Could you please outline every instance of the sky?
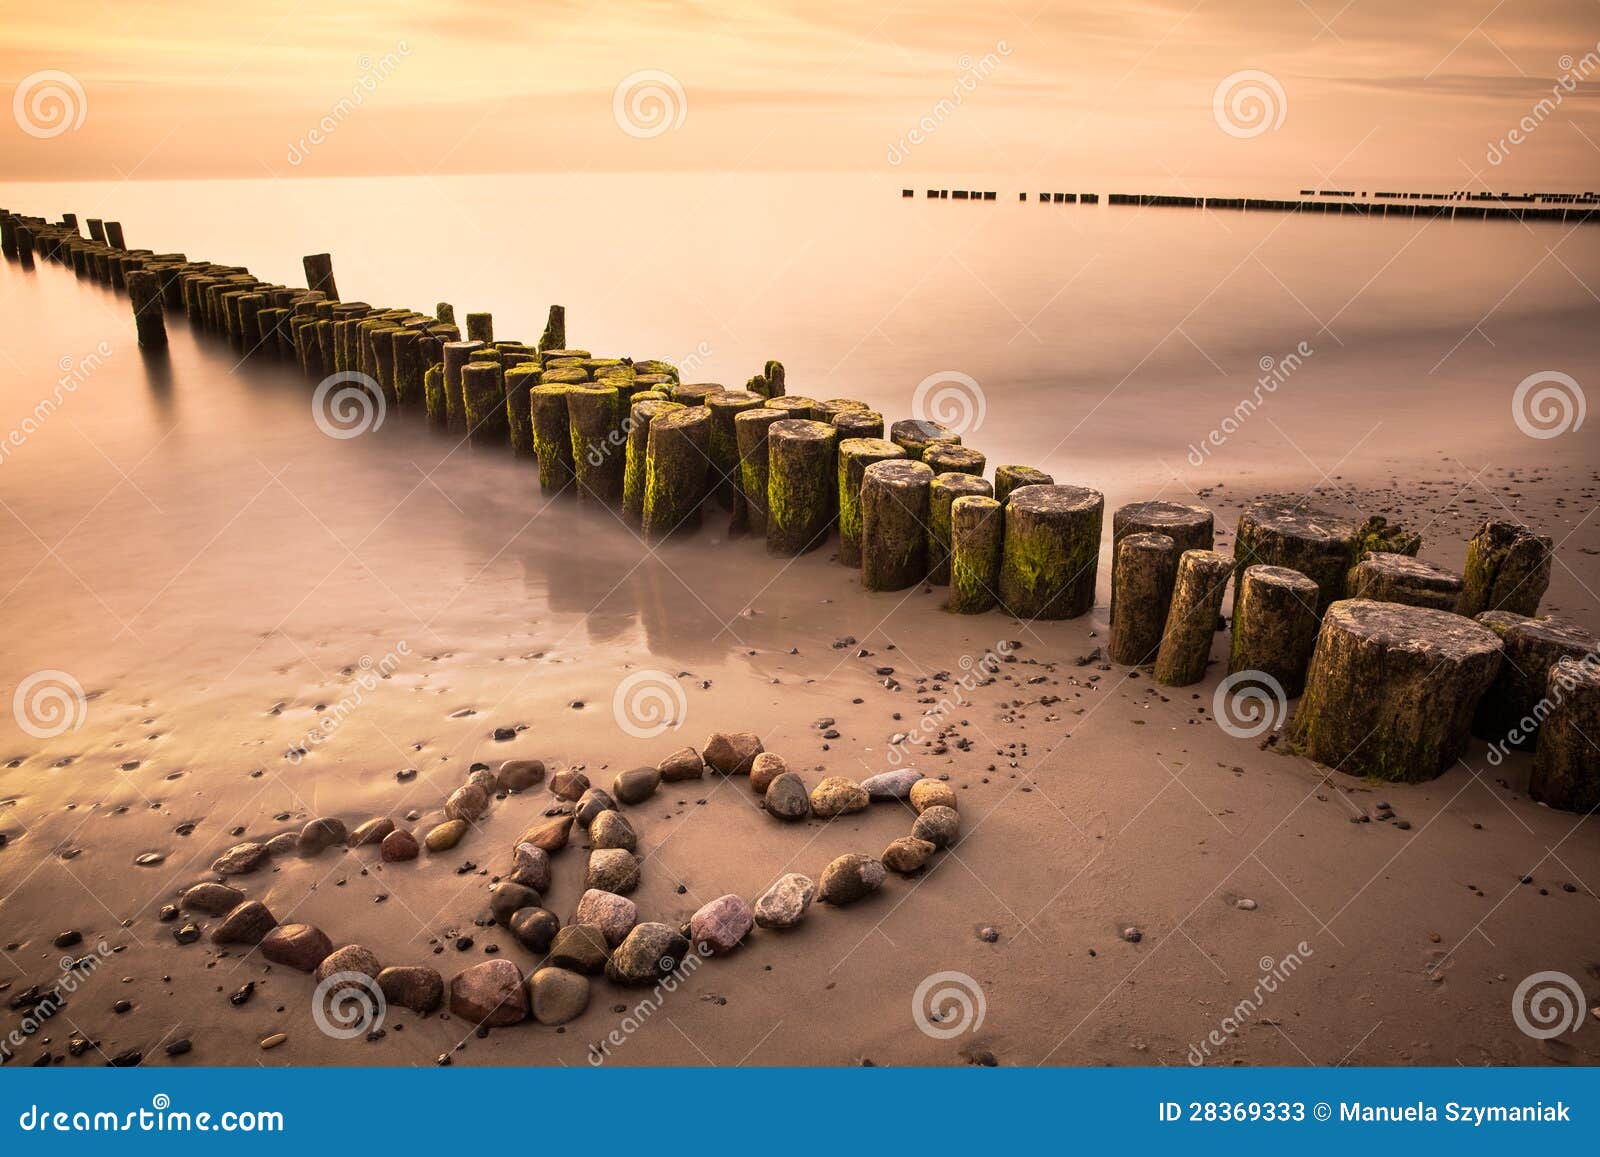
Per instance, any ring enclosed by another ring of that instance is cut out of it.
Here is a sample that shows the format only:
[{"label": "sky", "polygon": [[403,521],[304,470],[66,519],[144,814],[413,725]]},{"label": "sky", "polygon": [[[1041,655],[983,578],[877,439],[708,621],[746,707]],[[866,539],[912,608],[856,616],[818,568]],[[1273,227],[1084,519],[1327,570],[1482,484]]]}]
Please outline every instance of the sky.
[{"label": "sky", "polygon": [[1145,0],[1121,3],[978,0],[690,2],[686,0],[339,0],[335,3],[136,0],[4,1],[0,77],[14,115],[1,125],[0,181],[612,170],[904,172],[906,184],[968,180],[1006,189],[1128,174],[1171,186],[1187,179],[1363,188],[1600,189],[1600,3],[1595,0]]}]

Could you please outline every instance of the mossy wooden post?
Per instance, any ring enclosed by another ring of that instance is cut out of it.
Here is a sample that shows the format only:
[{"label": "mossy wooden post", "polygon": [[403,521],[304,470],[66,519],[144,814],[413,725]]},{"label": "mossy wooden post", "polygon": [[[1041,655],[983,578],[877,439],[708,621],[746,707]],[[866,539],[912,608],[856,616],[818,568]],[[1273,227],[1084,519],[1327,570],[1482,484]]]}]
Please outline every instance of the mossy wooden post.
[{"label": "mossy wooden post", "polygon": [[935,471],[930,488],[927,524],[928,581],[935,585],[949,585],[951,572],[952,530],[951,513],[954,501],[963,496],[992,497],[992,486],[980,476],[964,471],[938,471],[931,460],[940,448],[931,448],[924,456],[924,464]]},{"label": "mossy wooden post", "polygon": [[980,452],[964,446],[949,444],[930,445],[924,452],[922,458],[937,475],[947,473],[961,473],[981,478],[986,468],[986,456]]},{"label": "mossy wooden post", "polygon": [[765,365],[763,372],[753,377],[748,381],[746,389],[759,395],[768,400],[783,396],[786,392],[784,368],[780,362],[769,360]]},{"label": "mossy wooden post", "polygon": [[[0,251],[6,259],[16,259],[18,255],[16,236],[16,231],[18,224],[16,217],[8,213],[2,213],[0,217]],[[74,267],[77,268],[77,252],[74,251]]]},{"label": "mossy wooden post", "polygon": [[615,506],[621,503],[625,450],[616,435],[617,423],[618,390],[615,386],[602,383],[570,384],[566,395],[574,469],[580,499]]},{"label": "mossy wooden post", "polygon": [[89,231],[90,238],[95,242],[103,245],[106,241],[106,234],[103,221],[100,219],[88,218],[85,223]]},{"label": "mossy wooden post", "polygon": [[702,407],[710,396],[724,391],[724,387],[718,383],[679,383],[671,387],[671,399],[689,408]]},{"label": "mossy wooden post", "polygon": [[938,444],[959,445],[961,441],[961,434],[939,423],[921,419],[907,419],[893,423],[889,432],[889,439],[902,447],[909,458],[920,461],[928,447]]},{"label": "mossy wooden post", "polygon": [[781,395],[768,399],[765,404],[767,408],[775,409],[784,413],[785,418],[803,420],[815,420],[815,415],[818,404],[815,399],[796,395]]},{"label": "mossy wooden post", "polygon": [[926,578],[928,563],[928,511],[933,472],[925,463],[902,458],[869,464],[863,473],[860,498],[862,520],[861,547],[862,586],[868,591],[897,591],[910,587]]},{"label": "mossy wooden post", "polygon": [[157,274],[142,269],[130,273],[127,278],[127,287],[134,314],[138,343],[140,348],[157,349],[166,347],[168,341],[164,319],[160,279]]},{"label": "mossy wooden post", "polygon": [[704,400],[712,419],[709,447],[712,470],[712,489],[719,502],[733,513],[732,526],[740,530],[747,524],[747,504],[744,499],[740,474],[740,457],[737,438],[736,417],[739,413],[761,407],[764,400],[760,395],[744,390],[731,390],[712,394]]},{"label": "mossy wooden post", "polygon": [[1463,582],[1461,576],[1445,569],[1404,554],[1367,551],[1347,576],[1347,597],[1399,603],[1453,612],[1459,604]]},{"label": "mossy wooden post", "polygon": [[548,315],[547,324],[539,340],[538,347],[541,352],[566,348],[565,310],[563,305],[550,305]]},{"label": "mossy wooden post", "polygon": [[950,593],[945,605],[952,613],[979,614],[997,606],[1004,520],[1003,508],[997,500],[978,496],[964,496],[956,499],[951,507],[951,537],[952,543]]},{"label": "mossy wooden post", "polygon": [[533,458],[535,454],[531,412],[530,390],[539,383],[541,371],[538,361],[523,361],[505,370],[505,388],[506,414],[511,444],[515,455],[520,458]]},{"label": "mossy wooden post", "polygon": [[494,343],[492,314],[487,312],[469,312],[466,316],[466,331],[468,340],[481,342],[486,345]]},{"label": "mossy wooden post", "polygon": [[462,390],[462,369],[485,346],[482,341],[467,340],[448,342],[443,346],[443,361],[446,391],[448,427],[452,433],[465,433],[467,428],[465,406]]},{"label": "mossy wooden post", "polygon": [[[395,376],[394,349],[392,337],[395,333],[401,332],[400,327],[391,323],[376,325],[366,333],[375,372],[372,376],[376,379],[385,397],[390,401],[398,401],[398,392]],[[316,357],[319,362],[321,358],[320,344],[318,344]],[[326,366],[326,372],[332,372],[332,366]],[[306,334],[309,340],[313,334]]]},{"label": "mossy wooden post", "polygon": [[905,451],[892,442],[875,438],[850,438],[839,441],[837,451],[838,518],[840,539],[837,559],[843,565],[857,567],[861,566],[862,522],[860,499],[863,476],[867,468],[876,462],[905,458]]},{"label": "mossy wooden post", "polygon": [[1212,550],[1214,546],[1214,516],[1210,510],[1202,506],[1157,500],[1135,502],[1122,506],[1114,512],[1112,522],[1113,544],[1132,533],[1147,533],[1164,534],[1172,539],[1180,555],[1189,550]]},{"label": "mossy wooden post", "polygon": [[651,421],[647,437],[645,493],[643,511],[643,529],[647,542],[658,543],[677,533],[698,527],[706,494],[711,414],[704,406],[685,407],[656,415]]},{"label": "mossy wooden post", "polygon": [[[264,293],[251,293],[240,296],[237,308],[245,358],[253,356],[261,349],[262,341],[259,319],[261,310],[266,307],[269,297]],[[164,291],[162,295],[163,305],[167,304]],[[132,290],[131,283],[129,288],[131,296]]]},{"label": "mossy wooden post", "polygon": [[337,301],[339,296],[332,268],[331,255],[327,253],[305,255],[302,260],[308,289],[322,292],[328,300]]},{"label": "mossy wooden post", "polygon": [[462,370],[463,394],[468,433],[473,445],[484,446],[506,445],[508,438],[504,367],[498,362],[486,360],[469,362]]},{"label": "mossy wooden post", "polygon": [[430,427],[442,431],[448,429],[448,414],[443,363],[429,366],[424,374],[424,391],[427,419]]},{"label": "mossy wooden post", "polygon": [[1448,769],[1465,749],[1476,704],[1494,680],[1502,661],[1502,643],[1492,630],[1461,616],[1437,610],[1368,600],[1340,600],[1325,611],[1303,696],[1287,726],[1289,749],[1347,774],[1410,782],[1432,779]]},{"label": "mossy wooden post", "polygon": [[866,412],[870,409],[865,402],[848,398],[834,398],[821,401],[814,408],[813,419],[831,424],[839,414],[847,411]]},{"label": "mossy wooden post", "polygon": [[1600,808],[1600,761],[1595,752],[1596,736],[1600,736],[1600,666],[1591,654],[1586,660],[1563,658],[1549,669],[1545,698],[1555,705],[1539,729],[1529,788],[1530,796],[1551,807],[1587,815]]},{"label": "mossy wooden post", "polygon": [[1213,637],[1216,631],[1227,583],[1232,570],[1232,558],[1215,551],[1190,550],[1183,553],[1179,559],[1172,600],[1156,657],[1154,676],[1157,682],[1170,686],[1185,686],[1198,682],[1204,677]]},{"label": "mossy wooden post", "polygon": [[1295,499],[1263,499],[1252,504],[1239,518],[1234,549],[1236,572],[1241,573],[1246,567],[1257,564],[1283,567],[1303,573],[1319,585],[1318,613],[1323,614],[1332,602],[1345,597],[1349,572],[1355,563],[1361,525],[1349,518]]},{"label": "mossy wooden post", "polygon": [[1530,616],[1535,616],[1550,579],[1553,544],[1549,537],[1537,534],[1525,527],[1502,519],[1489,519],[1482,524],[1467,545],[1463,589],[1458,608],[1461,614],[1474,617],[1487,610],[1503,610]]},{"label": "mossy wooden post", "polygon": [[995,472],[995,500],[1004,505],[1008,502],[1011,492],[1024,486],[1035,485],[1054,485],[1054,480],[1052,476],[1033,467],[1017,465],[1003,464],[997,466]]},{"label": "mossy wooden post", "polygon": [[422,377],[423,369],[419,344],[423,335],[415,329],[401,329],[391,334],[391,341],[395,388],[398,402],[402,407],[414,409],[422,406],[424,402]]},{"label": "mossy wooden post", "polygon": [[457,323],[452,303],[442,301],[436,304],[434,316],[440,323],[453,326]]},{"label": "mossy wooden post", "polygon": [[[1597,638],[1576,625],[1553,618],[1532,618],[1503,611],[1488,611],[1475,619],[1502,639],[1505,659],[1495,680],[1481,700],[1472,724],[1472,734],[1504,749],[1534,750],[1549,704],[1541,705],[1548,687],[1550,670],[1563,658],[1579,659],[1597,652]],[[1590,756],[1600,763],[1600,751]]]},{"label": "mossy wooden post", "polygon": [[1255,670],[1275,681],[1292,700],[1302,693],[1319,626],[1316,582],[1297,571],[1259,564],[1246,568],[1236,581],[1229,666],[1229,674]]},{"label": "mossy wooden post", "polygon": [[566,396],[572,385],[562,383],[542,381],[529,390],[530,414],[534,452],[537,457],[541,490],[546,494],[555,494],[566,490],[576,480],[568,406]]},{"label": "mossy wooden post", "polygon": [[1159,533],[1137,532],[1124,535],[1115,545],[1113,555],[1112,587],[1113,597],[1108,654],[1113,662],[1135,666],[1151,662],[1159,648],[1172,598],[1180,553],[1172,537]]},{"label": "mossy wooden post", "polygon": [[124,251],[127,247],[125,242],[121,223],[116,221],[105,221],[106,242],[111,248]]},{"label": "mossy wooden post", "polygon": [[648,468],[648,437],[650,424],[659,415],[683,408],[680,404],[665,400],[636,400],[631,403],[626,444],[622,509],[625,520],[635,529],[642,529]]},{"label": "mossy wooden post", "polygon": [[837,490],[836,459],[836,432],[832,426],[810,420],[789,418],[773,422],[768,428],[768,486],[767,551],[774,556],[797,556],[821,545],[826,539]]},{"label": "mossy wooden post", "polygon": [[1021,619],[1071,619],[1089,611],[1094,603],[1104,506],[1103,494],[1091,488],[1068,485],[1036,485],[1013,490],[1006,505],[1004,540],[998,594],[1003,607]]},{"label": "mossy wooden post", "polygon": [[734,421],[740,461],[741,492],[746,509],[746,528],[750,534],[764,537],[767,529],[767,498],[769,470],[768,430],[771,424],[783,418],[783,412],[769,409],[764,406],[736,413]]},{"label": "mossy wooden post", "polygon": [[840,441],[858,438],[884,440],[885,424],[882,414],[869,410],[845,410],[836,414],[832,420]]}]

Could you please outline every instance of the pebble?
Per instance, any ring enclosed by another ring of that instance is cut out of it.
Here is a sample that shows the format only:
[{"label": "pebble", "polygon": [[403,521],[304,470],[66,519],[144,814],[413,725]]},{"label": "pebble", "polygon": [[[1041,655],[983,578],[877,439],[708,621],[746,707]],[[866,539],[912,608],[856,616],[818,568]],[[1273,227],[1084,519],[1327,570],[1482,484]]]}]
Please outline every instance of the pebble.
[{"label": "pebble", "polygon": [[690,920],[690,940],[703,951],[715,955],[725,954],[735,949],[752,928],[754,918],[750,906],[739,895],[727,894],[707,903],[694,913]]},{"label": "pebble", "polygon": [[637,925],[614,951],[606,965],[606,975],[615,983],[633,985],[648,984],[663,976],[670,974],[691,950],[688,940],[674,928],[661,923],[648,922]]},{"label": "pebble", "polygon": [[750,771],[751,787],[753,791],[764,794],[776,778],[784,774],[789,770],[786,760],[776,753],[763,751],[753,759]]},{"label": "pebble", "polygon": [[811,811],[822,819],[866,810],[870,801],[868,793],[859,783],[844,777],[832,776],[823,779],[810,793]]},{"label": "pebble", "polygon": [[261,1039],[259,1043],[260,1049],[264,1051],[273,1049],[281,1045],[286,1042],[288,1038],[286,1033],[279,1032],[267,1036]]},{"label": "pebble", "polygon": [[578,800],[591,786],[589,779],[583,772],[571,769],[565,769],[552,775],[549,782],[550,790],[557,798],[572,801]]},{"label": "pebble", "polygon": [[803,919],[816,893],[816,885],[809,877],[796,873],[788,873],[779,878],[757,900],[754,906],[754,921],[763,928],[776,929],[793,928]]},{"label": "pebble", "polygon": [[326,817],[310,820],[300,830],[297,843],[301,853],[307,855],[315,855],[336,844],[342,842],[347,838],[348,832],[345,824],[337,818]]},{"label": "pebble", "polygon": [[637,846],[637,836],[630,822],[619,811],[609,810],[600,813],[591,823],[589,831],[590,844],[593,848],[635,850]]},{"label": "pebble", "polygon": [[609,793],[600,788],[591,788],[580,797],[575,808],[574,817],[577,823],[587,829],[601,813],[616,810],[616,803]]},{"label": "pebble", "polygon": [[565,1024],[575,1019],[585,1011],[590,999],[590,982],[585,975],[559,967],[548,966],[536,970],[527,981],[528,997],[534,1018],[540,1025],[555,1026]]},{"label": "pebble", "polygon": [[1245,898],[1240,898],[1235,903],[1235,907],[1240,910],[1249,911],[1256,910],[1257,904],[1253,899]]},{"label": "pebble", "polygon": [[924,778],[911,787],[908,797],[913,807],[918,813],[922,813],[935,806],[940,806],[955,809],[957,805],[957,800],[954,790],[947,784],[936,779]]},{"label": "pebble", "polygon": [[522,946],[535,953],[542,954],[548,950],[560,929],[559,919],[552,913],[540,907],[528,907],[520,910],[513,914],[508,924],[509,930]]},{"label": "pebble", "polygon": [[624,849],[596,849],[590,853],[585,880],[585,887],[624,895],[637,887],[640,877],[640,862],[634,854]]},{"label": "pebble", "polygon": [[657,768],[645,765],[620,774],[614,780],[612,786],[612,794],[617,801],[627,805],[635,805],[643,803],[655,793],[661,782],[661,774]]},{"label": "pebble", "polygon": [[384,837],[380,846],[380,855],[384,862],[404,862],[416,859],[419,853],[419,844],[414,834],[405,830],[394,830]]},{"label": "pebble", "polygon": [[612,947],[619,945],[638,922],[637,906],[632,900],[609,891],[592,888],[583,893],[573,914],[573,923],[598,927],[602,932],[608,945]]},{"label": "pebble", "polygon": [[550,947],[548,957],[549,964],[590,975],[598,974],[605,968],[610,952],[603,930],[596,926],[574,923],[560,929]]},{"label": "pebble", "polygon": [[275,927],[277,922],[266,905],[256,900],[247,900],[233,908],[211,934],[212,941],[217,944],[258,944]]},{"label": "pebble", "polygon": [[430,852],[441,852],[450,850],[457,846],[469,829],[469,823],[463,819],[452,819],[433,828],[424,836],[424,844]]},{"label": "pebble", "polygon": [[269,854],[275,856],[283,856],[297,853],[299,849],[299,833],[291,831],[279,834],[267,840],[264,846]]},{"label": "pebble", "polygon": [[498,788],[507,791],[523,791],[544,780],[546,769],[543,761],[535,759],[519,759],[503,761],[496,772],[495,781]]},{"label": "pebble", "polygon": [[490,893],[490,907],[494,920],[501,925],[507,925],[515,913],[525,908],[540,908],[543,902],[541,894],[536,890],[521,884],[509,881],[503,881],[493,886]]},{"label": "pebble", "polygon": [[72,947],[82,942],[82,932],[74,929],[58,933],[52,941],[55,948],[65,948]]},{"label": "pebble", "polygon": [[518,841],[518,845],[526,843],[549,854],[557,853],[567,845],[574,820],[572,816],[558,816],[532,827],[525,831]]},{"label": "pebble", "polygon": [[376,981],[387,1003],[406,1009],[420,1015],[427,1015],[439,1008],[443,1001],[444,989],[443,977],[435,970],[424,966],[408,965],[384,968],[377,974]]},{"label": "pebble", "polygon": [[513,868],[506,878],[542,893],[548,892],[551,884],[551,863],[549,855],[542,849],[530,843],[519,843],[513,851]]},{"label": "pebble", "polygon": [[846,854],[835,859],[823,872],[818,891],[819,898],[824,902],[836,905],[843,905],[855,902],[877,891],[887,877],[884,865],[876,859],[860,854]]},{"label": "pebble", "polygon": [[481,1027],[498,1027],[520,1023],[528,1017],[528,998],[520,971],[514,962],[501,958],[481,962],[465,969],[452,978],[449,987],[449,1006],[451,1013],[473,1025]]},{"label": "pebble", "polygon": [[268,961],[310,973],[333,951],[333,943],[324,932],[310,924],[297,923],[277,926],[264,936],[260,943],[261,953]]},{"label": "pebble", "polygon": [[474,822],[483,816],[488,809],[489,793],[479,785],[468,783],[456,789],[447,799],[444,806],[444,812],[448,819]]},{"label": "pebble", "polygon": [[180,895],[180,904],[184,909],[214,916],[224,915],[246,899],[244,891],[220,883],[208,882],[194,885]]},{"label": "pebble", "polygon": [[212,864],[212,871],[222,875],[239,875],[248,874],[259,869],[268,857],[268,851],[265,845],[257,842],[242,842],[228,849]]},{"label": "pebble", "polygon": [[785,772],[774,779],[768,787],[765,796],[765,806],[768,813],[781,820],[792,821],[803,819],[811,813],[810,797],[803,778],[795,772]]},{"label": "pebble", "polygon": [[1136,927],[1131,926],[1121,929],[1120,935],[1122,939],[1130,943],[1138,944],[1142,939],[1142,931]]},{"label": "pebble", "polygon": [[174,940],[180,945],[186,945],[197,941],[201,935],[200,927],[192,923],[186,923],[173,931]]},{"label": "pebble", "polygon": [[912,836],[905,836],[893,840],[887,847],[880,858],[885,867],[892,871],[902,874],[911,874],[919,871],[925,866],[936,850],[934,843]]},{"label": "pebble", "polygon": [[756,756],[764,750],[760,737],[752,732],[714,732],[707,740],[701,754],[706,766],[724,775],[748,774]]},{"label": "pebble", "polygon": [[387,817],[376,817],[363,823],[351,832],[348,842],[351,847],[362,847],[381,843],[397,829],[393,820]]},{"label": "pebble", "polygon": [[[314,977],[319,985],[336,974],[343,972],[355,973],[375,980],[383,968],[375,953],[361,945],[351,944],[336,949],[322,960],[315,969]],[[356,985],[355,980],[338,986],[334,991]]]},{"label": "pebble", "polygon": [[992,926],[984,926],[979,929],[978,933],[979,939],[987,943],[994,943],[998,941],[1000,937],[1000,933],[998,929]]},{"label": "pebble", "polygon": [[673,752],[656,766],[664,782],[675,782],[701,778],[704,772],[705,764],[699,752],[692,748],[686,747]]},{"label": "pebble", "polygon": [[955,843],[959,835],[959,813],[944,805],[935,805],[922,812],[913,825],[911,836],[930,842],[937,848],[948,848]]},{"label": "pebble", "polygon": [[871,776],[861,782],[861,786],[868,792],[869,798],[875,801],[883,801],[904,799],[908,797],[914,785],[923,778],[920,772],[908,768],[882,772]]}]

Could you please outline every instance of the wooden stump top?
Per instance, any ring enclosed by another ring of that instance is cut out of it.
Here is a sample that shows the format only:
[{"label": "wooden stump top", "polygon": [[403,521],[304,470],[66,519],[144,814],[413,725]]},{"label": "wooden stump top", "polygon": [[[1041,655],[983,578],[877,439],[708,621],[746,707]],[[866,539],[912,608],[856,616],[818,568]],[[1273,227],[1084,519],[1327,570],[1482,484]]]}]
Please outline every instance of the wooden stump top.
[{"label": "wooden stump top", "polygon": [[1008,506],[1021,512],[1046,516],[1085,513],[1103,508],[1104,499],[1101,492],[1092,488],[1061,484],[1033,484],[1016,488],[1009,493]]},{"label": "wooden stump top", "polygon": [[[806,419],[787,418],[772,422],[768,429],[768,441],[824,443],[833,439],[836,432],[831,425]],[[776,408],[769,404],[768,408]]]},{"label": "wooden stump top", "polygon": [[1241,521],[1285,537],[1318,543],[1332,544],[1355,541],[1360,527],[1354,520],[1325,509],[1286,499],[1265,499],[1253,503],[1241,517]]},{"label": "wooden stump top", "polygon": [[1440,663],[1460,664],[1482,655],[1498,653],[1502,648],[1501,640],[1493,631],[1468,618],[1449,612],[1403,604],[1350,598],[1332,603],[1324,617],[1322,630],[1346,634],[1382,651],[1406,651],[1426,656]]},{"label": "wooden stump top", "polygon": [[1411,587],[1444,592],[1460,591],[1463,579],[1458,573],[1404,554],[1368,551],[1364,553],[1356,567]]},{"label": "wooden stump top", "polygon": [[1243,576],[1246,582],[1254,581],[1305,593],[1314,601],[1318,587],[1315,581],[1302,573],[1290,568],[1260,564],[1256,564],[1245,569]]},{"label": "wooden stump top", "polygon": [[1131,503],[1121,507],[1113,514],[1113,534],[1120,539],[1127,528],[1135,527],[1145,530],[1159,530],[1170,527],[1193,527],[1210,526],[1213,522],[1212,512],[1205,507],[1158,500]]},{"label": "wooden stump top", "polygon": [[901,490],[926,489],[932,481],[933,474],[931,468],[919,461],[903,458],[895,458],[872,463],[867,466],[864,477],[863,490],[873,487]]}]

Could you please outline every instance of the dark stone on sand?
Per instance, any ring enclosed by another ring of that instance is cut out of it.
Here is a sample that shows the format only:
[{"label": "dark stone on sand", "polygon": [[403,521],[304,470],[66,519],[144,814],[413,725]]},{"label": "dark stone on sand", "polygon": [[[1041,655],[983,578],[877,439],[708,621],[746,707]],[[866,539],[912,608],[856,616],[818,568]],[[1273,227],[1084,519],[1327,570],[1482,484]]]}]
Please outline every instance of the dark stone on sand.
[{"label": "dark stone on sand", "polygon": [[887,847],[881,857],[881,861],[888,870],[903,874],[911,874],[921,870],[936,851],[934,844],[926,840],[911,836],[903,836],[892,841]]},{"label": "dark stone on sand", "polygon": [[590,980],[580,973],[556,967],[546,966],[535,971],[527,981],[528,997],[534,1019],[543,1026],[558,1026],[574,1020],[586,1010],[590,997]]},{"label": "dark stone on sand", "polygon": [[212,942],[219,944],[257,944],[276,926],[276,921],[265,904],[257,900],[248,900],[238,905],[227,914],[211,935]]},{"label": "dark stone on sand", "polygon": [[520,1023],[528,1017],[528,1002],[522,976],[515,963],[508,959],[501,958],[483,961],[467,968],[451,979],[449,987],[449,1007],[452,1014],[477,1027],[500,1027]]},{"label": "dark stone on sand", "polygon": [[844,905],[855,902],[877,891],[881,886],[886,876],[885,866],[874,858],[859,854],[846,854],[832,861],[824,871],[819,884],[818,895],[823,902],[836,905]]},{"label": "dark stone on sand", "polygon": [[735,894],[727,894],[709,902],[696,911],[690,919],[690,939],[703,952],[718,956],[735,950],[751,929],[755,918],[748,903]]},{"label": "dark stone on sand", "polygon": [[545,764],[539,759],[516,759],[502,762],[496,774],[496,783],[501,790],[512,791],[523,791],[542,781],[545,776]]},{"label": "dark stone on sand", "polygon": [[614,951],[606,965],[606,974],[613,982],[626,985],[647,985],[674,971],[690,951],[690,942],[675,929],[661,923],[650,922],[637,925]]},{"label": "dark stone on sand", "polygon": [[960,823],[959,814],[955,809],[941,805],[935,805],[922,812],[914,823],[911,833],[913,837],[927,841],[942,849],[952,846],[958,840]]},{"label": "dark stone on sand", "polygon": [[588,975],[596,975],[603,971],[610,954],[604,931],[595,925],[569,924],[560,929],[550,947],[548,960],[551,965],[565,968]]},{"label": "dark stone on sand", "polygon": [[268,961],[310,973],[334,950],[330,937],[311,924],[296,923],[277,926],[265,935],[260,942],[260,952]]},{"label": "dark stone on sand", "polygon": [[724,775],[748,774],[756,755],[764,750],[760,736],[750,732],[739,732],[733,733],[715,732],[707,739],[702,755],[705,765]]},{"label": "dark stone on sand", "polygon": [[525,908],[538,907],[542,905],[542,898],[539,892],[522,884],[507,881],[503,881],[493,886],[490,895],[490,908],[495,921],[503,925],[508,924],[513,914]]},{"label": "dark stone on sand", "polygon": [[512,934],[523,947],[538,955],[548,951],[560,930],[560,921],[552,912],[540,907],[529,907],[520,910],[512,915],[508,927]]},{"label": "dark stone on sand", "polygon": [[573,816],[557,816],[531,827],[518,839],[517,844],[527,843],[552,855],[561,850],[567,845],[573,823]]},{"label": "dark stone on sand", "polygon": [[259,869],[269,856],[265,844],[254,842],[245,842],[236,845],[224,852],[212,865],[212,870],[222,875],[239,875],[248,874]]},{"label": "dark stone on sand", "polygon": [[246,899],[245,893],[238,889],[219,883],[208,882],[195,885],[186,890],[180,897],[180,906],[186,910],[214,916],[224,915]]},{"label": "dark stone on sand", "polygon": [[350,847],[359,847],[382,843],[396,829],[393,820],[387,817],[378,817],[365,822],[351,832],[348,840]]},{"label": "dark stone on sand", "polygon": [[616,809],[616,803],[608,792],[598,788],[591,788],[581,796],[576,805],[574,814],[577,824],[587,828],[599,814]]},{"label": "dark stone on sand", "polygon": [[630,822],[619,811],[607,810],[597,816],[590,826],[589,835],[591,847],[598,849],[624,849],[631,852],[637,849],[637,837]]},{"label": "dark stone on sand", "polygon": [[634,854],[624,849],[595,849],[590,855],[585,880],[585,887],[625,895],[637,887],[640,877],[640,861]]},{"label": "dark stone on sand", "polygon": [[626,805],[638,805],[651,797],[658,788],[662,778],[658,768],[646,766],[621,773],[613,780],[612,793],[616,800]]},{"label": "dark stone on sand", "polygon": [[558,798],[569,801],[577,801],[591,786],[590,780],[583,772],[572,769],[564,769],[553,774],[550,778],[549,784],[550,792]]},{"label": "dark stone on sand", "polygon": [[425,966],[407,965],[384,968],[377,974],[376,981],[387,1003],[410,1011],[418,1015],[427,1015],[440,1008],[444,997],[444,982],[442,976],[434,969]]},{"label": "dark stone on sand", "polygon": [[810,814],[810,796],[803,778],[796,772],[786,772],[775,777],[766,790],[764,801],[767,812],[780,820],[793,821],[803,819]]},{"label": "dark stone on sand", "polygon": [[674,752],[661,761],[657,766],[663,782],[677,782],[702,778],[705,766],[703,758],[698,751],[688,746]]},{"label": "dark stone on sand", "polygon": [[410,831],[396,830],[383,838],[380,849],[381,858],[386,862],[403,862],[413,860],[419,855],[419,845],[417,839]]}]

